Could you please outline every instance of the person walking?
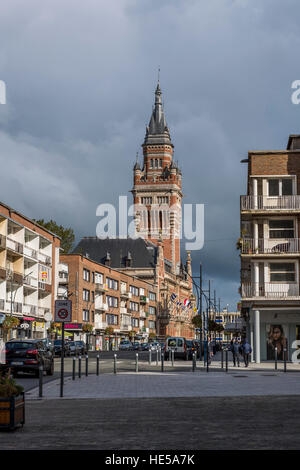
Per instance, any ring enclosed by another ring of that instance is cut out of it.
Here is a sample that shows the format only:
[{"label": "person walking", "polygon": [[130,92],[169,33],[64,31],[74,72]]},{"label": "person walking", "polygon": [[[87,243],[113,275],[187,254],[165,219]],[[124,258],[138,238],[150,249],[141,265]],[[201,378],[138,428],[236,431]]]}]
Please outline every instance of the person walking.
[{"label": "person walking", "polygon": [[248,367],[249,361],[249,355],[251,354],[252,350],[251,346],[248,342],[246,338],[242,346],[243,355],[244,359],[245,367]]},{"label": "person walking", "polygon": [[238,367],[240,367],[240,363],[239,352],[240,345],[237,339],[237,337],[234,342],[232,344],[232,348],[233,364],[235,368],[237,362]]}]

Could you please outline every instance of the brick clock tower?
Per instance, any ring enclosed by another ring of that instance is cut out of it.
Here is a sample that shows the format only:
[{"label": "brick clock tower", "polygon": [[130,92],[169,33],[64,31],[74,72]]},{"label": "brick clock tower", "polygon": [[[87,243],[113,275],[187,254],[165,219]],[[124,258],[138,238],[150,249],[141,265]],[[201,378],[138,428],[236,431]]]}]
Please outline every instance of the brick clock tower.
[{"label": "brick clock tower", "polygon": [[149,124],[146,128],[146,133],[143,145],[143,168],[137,161],[134,167],[134,184],[132,192],[134,200],[136,229],[140,236],[151,241],[156,244],[163,242],[164,257],[169,263],[170,272],[177,274],[180,268],[180,243],[182,190],[181,177],[181,172],[173,160],[173,148],[163,109],[162,102],[162,94],[159,81],[155,93],[155,103]]}]

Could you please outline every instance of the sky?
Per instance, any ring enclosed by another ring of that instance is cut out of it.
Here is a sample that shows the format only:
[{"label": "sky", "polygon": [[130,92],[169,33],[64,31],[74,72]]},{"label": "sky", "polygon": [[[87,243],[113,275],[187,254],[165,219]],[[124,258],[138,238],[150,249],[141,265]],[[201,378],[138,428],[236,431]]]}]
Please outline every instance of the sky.
[{"label": "sky", "polygon": [[119,195],[128,195],[130,203],[136,151],[141,162],[143,140],[152,109],[159,67],[165,114],[175,148],[174,159],[178,161],[183,174],[184,203],[205,204],[205,240],[203,249],[192,251],[193,271],[197,276],[201,261],[205,280],[210,279],[223,308],[226,304],[234,311],[239,298],[239,254],[236,248],[240,225],[239,210],[240,195],[246,193],[247,165],[240,163],[249,150],[285,149],[289,134],[300,132],[300,106],[291,103],[292,82],[300,78],[298,54],[300,43],[299,17],[300,3],[296,0],[164,0],[43,0],[12,0],[0,3],[0,79],[6,83],[7,103],[0,105],[0,159],[2,174],[0,189],[0,200],[31,218],[52,219],[75,230],[77,242],[83,236],[94,236],[99,219],[96,215],[96,207],[103,202],[117,205]]}]

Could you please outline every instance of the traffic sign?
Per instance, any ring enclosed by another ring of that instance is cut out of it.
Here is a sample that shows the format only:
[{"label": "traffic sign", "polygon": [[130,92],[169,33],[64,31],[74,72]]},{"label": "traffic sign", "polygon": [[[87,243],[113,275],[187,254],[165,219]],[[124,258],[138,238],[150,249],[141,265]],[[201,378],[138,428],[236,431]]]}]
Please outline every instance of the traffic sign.
[{"label": "traffic sign", "polygon": [[71,322],[72,316],[72,304],[71,300],[56,300],[55,303],[55,317],[54,321],[57,322]]}]

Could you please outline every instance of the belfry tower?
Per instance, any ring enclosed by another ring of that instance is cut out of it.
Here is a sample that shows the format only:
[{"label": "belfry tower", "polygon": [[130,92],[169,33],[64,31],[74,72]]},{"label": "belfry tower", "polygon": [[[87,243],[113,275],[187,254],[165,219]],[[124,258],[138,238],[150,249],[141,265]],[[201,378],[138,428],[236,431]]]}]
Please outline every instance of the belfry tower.
[{"label": "belfry tower", "polygon": [[143,145],[143,168],[137,161],[134,167],[134,185],[132,190],[135,207],[135,221],[138,234],[142,237],[156,243],[163,241],[163,255],[169,266],[170,271],[175,274],[179,272],[180,266],[180,245],[182,188],[181,179],[181,172],[173,160],[173,146],[162,106],[162,94],[159,81],[155,92],[155,102],[149,124],[146,128],[146,133]]}]

